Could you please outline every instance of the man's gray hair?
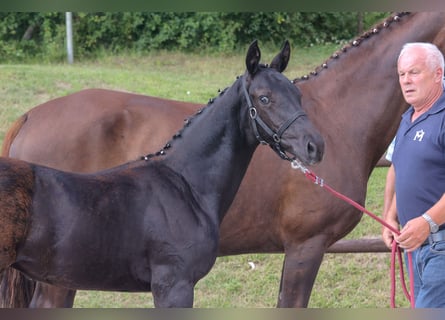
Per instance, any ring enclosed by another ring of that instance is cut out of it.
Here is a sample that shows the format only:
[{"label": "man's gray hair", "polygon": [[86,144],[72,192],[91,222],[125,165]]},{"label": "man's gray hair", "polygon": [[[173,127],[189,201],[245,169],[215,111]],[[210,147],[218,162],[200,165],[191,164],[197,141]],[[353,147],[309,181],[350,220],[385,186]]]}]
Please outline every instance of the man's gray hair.
[{"label": "man's gray hair", "polygon": [[399,55],[399,59],[406,51],[412,48],[421,48],[425,50],[427,55],[426,64],[433,70],[438,67],[442,68],[442,73],[444,73],[444,57],[442,53],[437,46],[431,43],[423,42],[414,42],[410,43],[406,43],[403,47]]}]

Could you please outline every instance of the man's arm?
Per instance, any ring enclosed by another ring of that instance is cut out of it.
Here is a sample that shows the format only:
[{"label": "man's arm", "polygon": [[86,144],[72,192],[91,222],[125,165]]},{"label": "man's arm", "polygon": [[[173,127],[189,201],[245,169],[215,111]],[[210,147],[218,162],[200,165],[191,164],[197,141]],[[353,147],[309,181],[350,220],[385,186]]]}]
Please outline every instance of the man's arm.
[{"label": "man's arm", "polygon": [[[387,223],[393,227],[398,230],[399,228],[399,223],[397,217],[396,201],[395,186],[395,171],[392,163],[388,170],[386,180],[384,194],[384,199],[383,218]],[[392,243],[396,235],[390,230],[387,227],[383,226],[382,233],[382,239],[387,247],[390,248],[392,247]]]}]

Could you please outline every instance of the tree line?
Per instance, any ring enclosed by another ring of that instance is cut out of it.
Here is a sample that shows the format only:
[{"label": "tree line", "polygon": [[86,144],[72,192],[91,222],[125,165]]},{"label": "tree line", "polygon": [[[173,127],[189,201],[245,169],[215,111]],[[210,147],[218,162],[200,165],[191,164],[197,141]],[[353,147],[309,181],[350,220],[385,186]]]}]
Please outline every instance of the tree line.
[{"label": "tree line", "polygon": [[[258,39],[263,45],[280,46],[285,38],[299,46],[307,46],[331,43],[339,43],[354,37],[389,14],[384,12],[173,12],[75,12],[72,22],[75,57],[88,58],[104,52],[115,54],[129,52],[144,52],[158,50],[193,52],[219,52],[224,53],[242,49],[254,39]],[[36,59],[47,61],[64,61],[66,42],[65,12],[0,12],[0,58],[2,62],[11,61],[15,62]]]}]

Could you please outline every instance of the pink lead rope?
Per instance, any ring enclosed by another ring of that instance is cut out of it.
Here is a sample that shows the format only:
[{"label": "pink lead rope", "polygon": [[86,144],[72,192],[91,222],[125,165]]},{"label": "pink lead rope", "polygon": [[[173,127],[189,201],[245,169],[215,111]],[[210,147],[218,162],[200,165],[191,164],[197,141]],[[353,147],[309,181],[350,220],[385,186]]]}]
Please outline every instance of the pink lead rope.
[{"label": "pink lead rope", "polygon": [[[405,295],[410,302],[411,308],[415,308],[414,295],[414,287],[413,272],[412,255],[410,251],[407,255],[408,257],[408,263],[410,283],[410,292],[407,291],[403,270],[403,266],[401,250],[395,241],[393,241],[391,259],[391,307],[395,309],[395,266],[396,254],[398,257],[400,272],[400,278]],[[345,201],[366,214],[393,232],[399,235],[399,231],[371,212],[353,200],[338,192],[325,183],[324,180],[317,176],[307,168],[298,160],[294,160],[290,163],[293,169],[300,169],[305,176],[314,183],[319,185],[321,187],[326,189],[338,198]]]}]

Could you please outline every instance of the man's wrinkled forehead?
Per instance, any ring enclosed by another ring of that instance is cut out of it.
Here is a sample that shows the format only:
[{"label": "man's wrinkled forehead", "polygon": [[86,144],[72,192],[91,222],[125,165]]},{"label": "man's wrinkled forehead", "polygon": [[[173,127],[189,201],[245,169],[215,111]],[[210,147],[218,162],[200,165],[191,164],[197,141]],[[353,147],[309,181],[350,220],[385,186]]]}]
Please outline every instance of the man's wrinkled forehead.
[{"label": "man's wrinkled forehead", "polygon": [[425,51],[421,48],[410,48],[401,54],[398,60],[397,66],[399,71],[403,70],[404,71],[410,70],[414,68],[426,67],[427,63],[427,55]]}]

